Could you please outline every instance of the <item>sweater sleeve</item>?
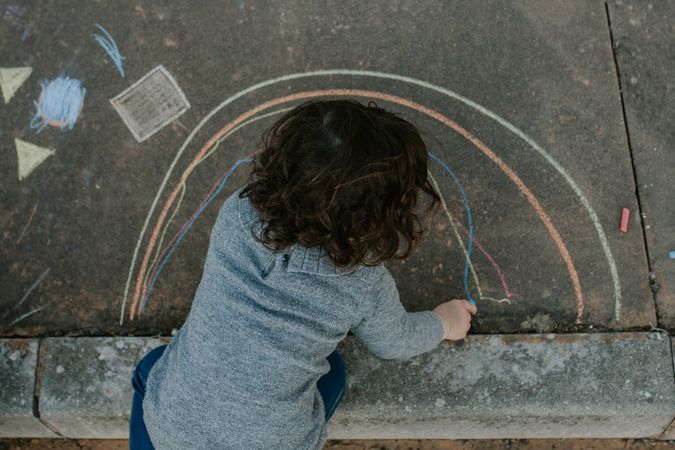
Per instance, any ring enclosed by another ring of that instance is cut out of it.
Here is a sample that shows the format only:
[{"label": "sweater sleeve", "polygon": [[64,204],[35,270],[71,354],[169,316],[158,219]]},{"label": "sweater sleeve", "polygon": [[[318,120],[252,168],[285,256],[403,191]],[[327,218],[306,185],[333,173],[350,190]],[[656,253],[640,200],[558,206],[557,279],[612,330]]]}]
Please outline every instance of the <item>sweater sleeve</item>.
[{"label": "sweater sleeve", "polygon": [[415,356],[433,349],[441,342],[444,334],[444,328],[441,318],[430,310],[417,312],[407,312],[400,301],[398,289],[393,278],[387,269],[383,267],[383,271],[369,284],[366,301],[372,306],[362,320],[350,331],[375,355],[385,359],[406,358]]}]

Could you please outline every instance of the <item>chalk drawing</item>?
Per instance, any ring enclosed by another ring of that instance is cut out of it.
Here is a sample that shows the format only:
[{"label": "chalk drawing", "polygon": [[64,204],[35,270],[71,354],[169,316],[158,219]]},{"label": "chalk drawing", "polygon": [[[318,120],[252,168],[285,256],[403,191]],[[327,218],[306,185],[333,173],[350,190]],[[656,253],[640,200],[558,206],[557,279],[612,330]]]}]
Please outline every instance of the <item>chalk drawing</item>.
[{"label": "chalk drawing", "polygon": [[510,304],[510,299],[513,295],[509,290],[504,274],[494,259],[483,247],[478,240],[474,240],[475,244],[492,265],[497,272],[505,292],[505,297],[501,299],[497,299],[490,297],[484,295],[481,289],[479,280],[465,245],[459,234],[458,227],[462,224],[456,220],[450,212],[444,197],[436,180],[431,171],[428,171],[428,175],[431,182],[441,199],[442,207],[449,221],[457,242],[458,242],[468,264],[478,292],[479,299],[483,300],[487,300],[499,303],[506,303]]},{"label": "chalk drawing", "polygon": [[428,82],[410,77],[382,72],[344,69],[331,69],[289,74],[260,82],[236,93],[226,99],[214,108],[196,125],[178,150],[158,190],[139,234],[130,264],[121,307],[120,324],[123,324],[125,308],[129,298],[129,289],[139,253],[147,228],[170,176],[183,153],[203,126],[225,107],[242,97],[263,88],[277,84],[299,79],[315,77],[332,77],[338,75],[394,80],[431,90],[458,101],[493,120],[524,141],[554,167],[572,189],[577,196],[588,213],[594,226],[603,251],[610,269],[610,274],[612,279],[615,304],[615,320],[620,320],[621,314],[621,286],[615,261],[605,234],[597,215],[585,195],[565,169],[531,138],[514,125],[481,105],[449,89],[438,86]]},{"label": "chalk drawing", "polygon": [[41,147],[16,138],[15,143],[18,160],[18,176],[19,180],[23,180],[48,157],[56,153],[53,149]]},{"label": "chalk drawing", "polygon": [[[149,267],[153,270],[148,271],[143,281],[143,290],[141,295],[145,298],[148,294],[145,294],[151,286],[147,278],[155,278],[153,273],[157,271],[157,261],[163,257],[169,247],[178,239],[180,232],[175,236],[167,246],[161,256],[159,253],[163,243],[165,235],[170,225],[173,221],[182,203],[186,190],[186,184],[184,181],[181,186],[181,195],[170,218],[167,222],[162,231],[156,250],[155,255]],[[264,114],[248,120],[232,130],[216,142],[212,150],[205,155],[198,163],[198,165],[204,163],[204,161],[217,151],[221,143],[231,135],[240,129],[252,123],[268,117],[289,111],[294,108],[290,107],[276,110],[270,113]],[[215,184],[211,192],[214,192],[218,183]]]},{"label": "chalk drawing", "polygon": [[[186,232],[186,224],[177,234],[167,246],[162,254],[160,258],[162,261],[153,271],[151,275],[149,270],[143,279],[141,295],[142,301],[138,309],[138,314],[140,316],[144,308],[150,293],[159,273],[168,259],[171,255]],[[217,134],[222,136],[213,144],[213,148],[206,155],[199,158],[198,165],[215,152],[220,143],[230,135],[239,129],[254,121],[265,117],[292,109],[293,108],[287,108],[275,111],[250,119],[248,119],[235,127],[232,127],[232,123],[237,122],[238,124],[238,119],[222,128],[230,130],[224,134],[219,133]],[[487,300],[499,303],[510,303],[510,299],[508,298],[497,299],[490,297],[482,297]],[[505,285],[503,274],[489,254],[485,253],[486,255],[491,262],[493,262],[504,285]],[[181,186],[181,199],[184,193],[184,186],[185,180],[189,177],[189,173],[186,174],[181,179],[183,184]],[[214,191],[220,180],[206,197],[202,205],[208,204],[211,200],[206,201]],[[131,311],[135,311],[135,309],[137,298],[135,297],[131,307]],[[157,254],[161,245],[157,245],[158,250],[155,255],[155,259],[150,267],[154,267],[154,263],[157,259]],[[249,117],[252,115],[247,112],[241,115],[240,117]],[[191,223],[196,218],[197,214],[196,212],[188,223]],[[168,222],[161,234],[164,235],[168,226]],[[199,214],[203,210],[203,206],[198,209]],[[172,218],[175,216],[176,208],[173,213]],[[214,142],[213,138],[208,141],[210,142]],[[475,272],[472,267],[473,274],[475,275]],[[204,149],[208,149],[208,145]],[[482,249],[482,245],[478,248]],[[479,284],[477,287],[480,290]],[[147,280],[149,276],[150,281]],[[461,244],[463,247],[463,242]],[[219,192],[222,186],[218,191]]]},{"label": "chalk drawing", "polygon": [[[140,318],[146,305],[147,301],[156,281],[164,266],[189,229],[189,227],[225,185],[222,177],[206,196],[197,210],[163,250],[162,254],[158,256],[166,232],[180,206],[185,192],[185,183],[182,184],[181,196],[175,207],[171,217],[163,229],[155,256],[143,281],[142,299],[138,313]],[[510,297],[514,295],[510,292],[503,273],[490,254],[486,252],[478,240],[474,240],[477,246],[490,262],[496,270],[504,288],[506,297],[499,299],[483,295],[477,275],[473,266],[469,260],[470,267],[480,299],[498,303],[511,303]],[[198,163],[202,163],[217,150],[221,143],[231,135],[240,129],[258,120],[289,111],[294,108],[290,107],[273,111],[247,120],[236,127],[220,138],[213,147]],[[446,214],[449,219],[457,240],[461,247],[466,258],[467,255],[466,248],[457,230],[457,226],[462,226],[459,222],[455,224],[455,220],[451,215],[441,194],[441,200]],[[429,172],[431,180],[440,195],[440,190],[434,176]],[[229,178],[229,173],[241,162],[247,160],[241,160],[228,170],[225,175]],[[161,262],[156,264],[159,258]]]},{"label": "chalk drawing", "polygon": [[468,249],[465,256],[465,263],[463,281],[465,292],[470,303],[475,305],[476,303],[471,295],[469,285],[469,267],[471,260],[473,245],[473,219],[469,202],[468,197],[457,177],[447,164],[440,159],[434,153],[428,152],[431,159],[441,166],[450,177],[458,188],[460,192],[466,213],[469,231],[469,235],[467,245]]},{"label": "chalk drawing", "polygon": [[19,67],[15,68],[0,68],[0,89],[1,89],[5,104],[8,104],[18,89],[19,89],[32,73],[32,67]]},{"label": "chalk drawing", "polygon": [[82,85],[80,81],[66,76],[61,75],[50,81],[43,80],[39,81],[42,91],[37,101],[33,101],[37,110],[30,123],[30,127],[40,132],[48,125],[55,127],[72,129],[81,111],[86,93],[86,89]]},{"label": "chalk drawing", "polygon": [[[192,225],[211,202],[221,191],[229,178],[239,165],[252,162],[252,159],[248,158],[249,159],[243,159],[237,160],[233,166],[227,171],[219,181],[217,189],[213,194],[209,196],[210,198],[200,206],[193,216],[184,226],[180,233],[178,238],[175,243],[171,248],[166,257],[159,266],[156,273],[151,281],[151,287],[156,280],[164,265],[172,255],[174,250],[180,243]],[[151,290],[150,288],[141,307],[144,307]]]},{"label": "chalk drawing", "polygon": [[[518,296],[518,294],[511,292],[504,273],[492,256],[487,252],[478,239],[474,239],[474,242],[482,254],[483,254],[493,267],[497,274],[504,291],[505,298],[501,299],[490,299],[494,301],[510,303],[510,299]],[[468,230],[455,218],[451,216],[450,218],[463,233],[468,237]],[[486,296],[482,296],[483,299],[489,299]]]},{"label": "chalk drawing", "polygon": [[[180,209],[187,190],[187,186],[185,182],[181,186],[181,194],[177,203],[171,216],[164,227],[157,246],[156,249],[155,255],[149,267],[154,267],[161,256],[159,253],[166,234],[171,224],[174,220],[176,215]],[[144,290],[142,295],[144,295],[146,288],[147,290],[148,278],[150,275],[150,271],[148,271],[143,281]],[[169,244],[169,247],[173,243],[173,239]]]},{"label": "chalk drawing", "polygon": [[110,100],[113,106],[138,142],[142,142],[187,111],[190,107],[188,100],[173,77],[161,64],[152,70],[127,89],[114,98]]},{"label": "chalk drawing", "polygon": [[20,316],[8,324],[7,327],[11,327],[15,325],[21,321],[38,312],[46,308],[56,301],[56,299],[53,299],[53,300],[42,306],[35,308],[28,312]]},{"label": "chalk drawing", "polygon": [[[155,283],[164,266],[189,229],[191,225],[212,200],[219,194],[233,169],[243,162],[248,162],[253,161],[250,159],[239,160],[233,167],[228,169],[223,177],[217,181],[200,206],[190,219],[179,231],[169,243],[160,256],[161,263],[156,266],[157,256],[150,265],[153,270],[149,271],[143,282],[144,289],[142,293],[142,302],[138,312],[140,317]],[[480,299],[486,300],[498,303],[511,303],[509,298],[496,299],[492,297],[484,296],[480,288],[480,284],[473,265],[469,263],[476,285]],[[466,248],[457,231],[457,227],[453,222],[444,199],[441,197],[444,208],[450,220],[457,239],[466,257]],[[508,291],[503,274],[492,258],[480,244],[476,239],[475,242],[482,252],[493,264],[500,275],[500,278]],[[243,123],[231,131],[219,141],[219,143],[235,131],[251,122],[264,117],[260,116]],[[440,193],[434,178],[430,175],[434,184]],[[168,222],[161,235],[163,236],[168,226]],[[264,116],[279,113],[276,110],[274,113],[266,114]],[[210,155],[215,151],[216,147],[208,153]],[[161,246],[161,242],[157,247],[158,251]],[[172,217],[171,221],[175,215],[175,209]]]},{"label": "chalk drawing", "polygon": [[[181,179],[185,179],[185,175],[184,177]],[[213,152],[213,151],[214,150],[210,151]],[[144,285],[146,284],[144,283],[143,283]],[[201,153],[201,152],[200,151],[200,153]],[[203,160],[203,159],[202,158],[202,160]],[[145,279],[144,280],[145,282]],[[501,300],[500,299],[500,301],[501,301]]]},{"label": "chalk drawing", "polygon": [[124,69],[122,60],[125,58],[120,53],[117,45],[114,39],[104,27],[97,23],[95,26],[104,34],[92,34],[92,36],[96,41],[106,52],[112,60],[120,75],[124,78],[125,76]]},{"label": "chalk drawing", "polygon": [[27,222],[24,226],[21,232],[19,237],[16,242],[17,246],[21,241],[26,233],[32,221],[34,215],[37,209],[38,204],[36,203],[33,208]]},{"label": "chalk drawing", "polygon": [[26,300],[35,288],[41,283],[44,278],[49,272],[51,268],[46,268],[42,273],[35,282],[31,285],[27,291],[19,301],[11,308],[6,311],[5,312],[2,317],[4,319],[10,312],[15,310],[19,308]]},{"label": "chalk drawing", "polygon": [[139,234],[129,268],[122,301],[120,317],[120,324],[123,323],[126,304],[129,300],[129,290],[132,277],[142,243],[150,221],[162,193],[174,168],[189,144],[204,125],[210,121],[214,115],[233,102],[250,93],[265,87],[297,79],[313,77],[328,77],[337,75],[358,76],[393,80],[418,86],[434,91],[465,104],[498,123],[515,135],[523,140],[557,170],[562,177],[572,188],[591,218],[609,266],[614,290],[615,310],[615,320],[620,320],[621,308],[621,286],[615,261],[605,234],[597,216],[584,194],[565,169],[531,138],[511,123],[479,104],[453,91],[422,80],[400,75],[374,71],[370,71],[343,69],[331,69],[290,74],[271,79],[258,83],[236,93],[226,99],[214,108],[196,125],[178,150],[158,190]]},{"label": "chalk drawing", "polygon": [[[554,241],[567,267],[570,278],[574,288],[577,306],[577,323],[581,323],[583,319],[583,296],[577,272],[565,245],[556,229],[536,198],[513,170],[490,149],[466,130],[451,120],[439,113],[414,102],[395,96],[378,92],[348,89],[330,89],[324,90],[302,92],[274,99],[261,104],[238,117],[219,131],[205,144],[185,170],[180,180],[186,180],[198,162],[207,150],[221,137],[231,129],[255,114],[277,105],[298,100],[304,100],[317,97],[332,96],[349,96],[379,99],[405,106],[431,117],[457,132],[466,139],[491,160],[514,182],[533,208],[546,227],[551,237]],[[130,317],[133,321],[135,311],[135,307],[138,303],[142,286],[142,281],[147,270],[148,261],[153,248],[157,241],[159,230],[180,188],[179,183],[170,194],[158,218],[157,223],[150,237],[144,258],[140,267],[130,311]]]}]

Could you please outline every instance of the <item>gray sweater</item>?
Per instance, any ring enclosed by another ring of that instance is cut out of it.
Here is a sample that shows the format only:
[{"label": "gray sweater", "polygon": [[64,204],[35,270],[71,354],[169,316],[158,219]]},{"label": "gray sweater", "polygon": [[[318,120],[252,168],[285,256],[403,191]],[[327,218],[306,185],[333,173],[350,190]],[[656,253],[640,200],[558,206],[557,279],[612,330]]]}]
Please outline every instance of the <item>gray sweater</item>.
[{"label": "gray sweater", "polygon": [[[443,334],[442,320],[431,311],[408,313],[401,304],[394,280],[384,265],[373,267],[362,266],[349,272],[336,268],[321,249],[295,246],[281,252],[271,252],[251,236],[251,228],[259,217],[248,199],[240,199],[238,190],[223,203],[212,231],[204,269],[189,315],[149,374],[144,402],[144,419],[151,439],[157,449],[321,449],[326,440],[323,400],[317,388],[317,380],[330,369],[326,358],[350,330],[374,354],[383,358],[408,358],[430,350],[441,342]],[[258,224],[253,232],[261,232]]]}]

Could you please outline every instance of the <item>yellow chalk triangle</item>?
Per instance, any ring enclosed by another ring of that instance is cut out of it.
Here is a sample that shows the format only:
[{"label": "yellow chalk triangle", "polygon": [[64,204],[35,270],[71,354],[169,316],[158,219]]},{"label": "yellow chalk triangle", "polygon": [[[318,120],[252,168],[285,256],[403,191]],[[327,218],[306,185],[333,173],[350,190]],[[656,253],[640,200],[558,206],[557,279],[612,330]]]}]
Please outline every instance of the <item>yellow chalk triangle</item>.
[{"label": "yellow chalk triangle", "polygon": [[18,172],[19,180],[26,178],[29,174],[47,158],[56,152],[52,149],[44,148],[19,139],[15,139],[15,143],[18,157]]},{"label": "yellow chalk triangle", "polygon": [[5,104],[9,103],[14,94],[32,73],[32,67],[21,67],[19,68],[0,68],[0,87],[4,98]]}]

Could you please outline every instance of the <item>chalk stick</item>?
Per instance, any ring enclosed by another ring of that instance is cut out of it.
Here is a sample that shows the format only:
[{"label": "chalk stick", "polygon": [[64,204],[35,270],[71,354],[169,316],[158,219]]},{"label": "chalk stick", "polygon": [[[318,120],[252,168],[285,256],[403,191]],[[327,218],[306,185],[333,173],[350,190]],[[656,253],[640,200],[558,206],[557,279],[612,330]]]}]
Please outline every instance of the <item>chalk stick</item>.
[{"label": "chalk stick", "polygon": [[630,213],[630,212],[627,208],[623,208],[620,226],[620,230],[622,233],[626,233],[628,228],[628,224]]}]

